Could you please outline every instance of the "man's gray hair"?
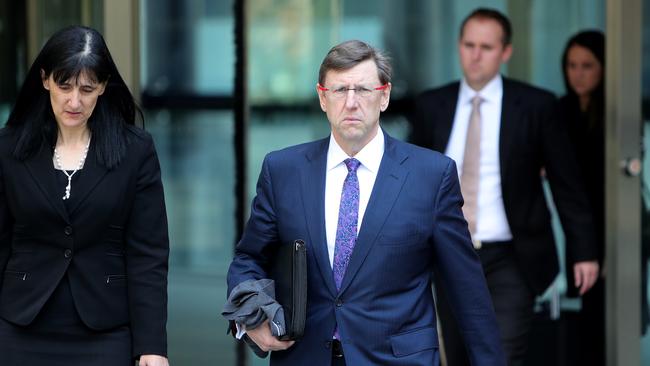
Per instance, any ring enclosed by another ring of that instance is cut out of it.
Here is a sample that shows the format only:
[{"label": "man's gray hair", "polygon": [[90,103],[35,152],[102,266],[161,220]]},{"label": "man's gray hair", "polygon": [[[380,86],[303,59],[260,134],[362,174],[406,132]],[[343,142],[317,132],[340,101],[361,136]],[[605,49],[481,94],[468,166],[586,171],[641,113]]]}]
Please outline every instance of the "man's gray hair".
[{"label": "man's gray hair", "polygon": [[382,85],[391,81],[392,73],[392,68],[388,56],[378,49],[371,46],[364,42],[357,40],[350,40],[332,47],[324,59],[320,67],[318,81],[323,86],[327,72],[331,70],[338,71],[342,71],[350,69],[359,64],[367,60],[373,60],[378,70],[378,76]]}]

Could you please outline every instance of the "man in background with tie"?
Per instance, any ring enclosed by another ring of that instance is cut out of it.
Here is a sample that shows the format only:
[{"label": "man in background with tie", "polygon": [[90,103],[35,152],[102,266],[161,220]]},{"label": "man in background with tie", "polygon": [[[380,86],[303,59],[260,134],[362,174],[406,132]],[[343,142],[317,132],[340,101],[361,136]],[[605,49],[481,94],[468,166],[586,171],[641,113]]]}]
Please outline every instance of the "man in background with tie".
[{"label": "man in background with tie", "polygon": [[[574,284],[583,295],[594,283],[598,274],[595,242],[590,211],[577,174],[578,170],[564,126],[560,126],[554,115],[555,99],[552,93],[500,76],[499,67],[508,61],[512,53],[510,21],[497,10],[480,8],[471,13],[462,23],[458,47],[464,79],[424,93],[416,100],[411,141],[418,145],[442,152],[456,161],[459,167],[461,189],[465,202],[463,210],[469,226],[474,246],[479,254],[496,312],[504,348],[510,365],[518,365],[524,357],[532,321],[535,295],[541,295],[556,277],[559,267],[549,213],[544,195],[540,170],[545,169],[566,237],[568,257],[573,258]],[[438,304],[447,359],[450,366],[469,365],[458,329],[464,329],[453,321],[454,306],[445,286],[436,289],[439,299]]]},{"label": "man in background with tie", "polygon": [[298,341],[280,341],[272,336],[267,322],[254,329],[246,329],[246,335],[263,350],[271,350],[271,365],[439,365],[439,357],[435,310],[431,288],[431,270],[435,271],[438,282],[444,287],[458,323],[466,330],[464,340],[474,366],[505,366],[495,317],[479,260],[474,251],[462,212],[462,201],[455,163],[441,154],[396,140],[384,132],[379,125],[380,114],[388,107],[391,88],[391,66],[382,52],[360,41],[348,41],[333,47],[322,62],[316,87],[321,107],[330,122],[331,135],[324,139],[272,152],[266,156],[260,174],[248,224],[238,245],[228,275],[228,292],[243,281],[265,279],[274,254],[278,247],[302,238],[307,246],[308,278],[307,318],[304,337]]}]

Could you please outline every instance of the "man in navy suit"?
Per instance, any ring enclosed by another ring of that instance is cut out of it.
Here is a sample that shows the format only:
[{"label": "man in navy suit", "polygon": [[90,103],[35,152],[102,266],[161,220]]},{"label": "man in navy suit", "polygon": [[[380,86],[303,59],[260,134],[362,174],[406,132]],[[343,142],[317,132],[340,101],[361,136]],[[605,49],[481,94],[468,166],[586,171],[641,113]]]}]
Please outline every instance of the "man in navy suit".
[{"label": "man in navy suit", "polygon": [[[502,13],[491,9],[476,9],[462,23],[458,45],[464,79],[424,93],[416,101],[411,142],[446,154],[457,162],[461,176],[460,181],[465,202],[464,211],[474,204],[474,209],[467,216],[473,240],[482,263],[499,324],[504,349],[511,365],[519,365],[525,355],[528,335],[532,322],[535,295],[541,295],[558,274],[558,260],[540,173],[544,169],[550,185],[567,240],[567,253],[575,279],[572,284],[583,294],[593,285],[598,275],[595,240],[590,210],[578,176],[578,169],[565,127],[560,125],[554,115],[555,99],[552,93],[500,76],[499,67],[508,61],[512,53],[510,22]],[[456,304],[447,300],[445,286],[436,289],[445,349],[450,366],[461,366],[469,363],[458,331],[464,327],[455,325],[452,317]],[[477,185],[466,184],[472,181]]]},{"label": "man in navy suit", "polygon": [[281,341],[272,337],[267,322],[254,329],[246,329],[247,336],[263,350],[271,350],[271,365],[439,365],[439,357],[435,310],[431,287],[432,270],[449,295],[457,321],[462,325],[464,340],[474,365],[505,366],[496,320],[479,261],[474,251],[461,209],[463,203],[454,162],[441,154],[396,140],[384,132],[379,125],[380,113],[388,107],[391,88],[391,67],[385,56],[378,50],[360,41],[347,41],[332,48],[321,65],[317,87],[320,104],[331,125],[331,135],[324,139],[287,148],[267,154],[260,174],[248,224],[238,246],[228,274],[228,292],[244,281],[266,279],[273,253],[279,246],[290,245],[295,239],[303,239],[307,245],[308,277],[308,302],[304,337],[299,342]]}]

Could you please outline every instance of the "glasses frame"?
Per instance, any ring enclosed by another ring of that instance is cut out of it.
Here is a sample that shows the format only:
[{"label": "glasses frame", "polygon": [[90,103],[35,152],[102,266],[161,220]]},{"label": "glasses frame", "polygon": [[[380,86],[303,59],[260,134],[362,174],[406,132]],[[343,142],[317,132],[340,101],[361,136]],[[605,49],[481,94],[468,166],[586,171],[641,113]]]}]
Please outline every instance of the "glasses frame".
[{"label": "glasses frame", "polygon": [[[387,83],[383,85],[378,87],[373,88],[372,90],[384,90],[388,88],[389,84],[390,83]],[[327,88],[318,83],[317,86],[318,90],[323,91],[333,91],[329,88]],[[350,91],[351,90],[355,91],[355,96],[358,97],[362,98],[361,96],[357,94],[356,88],[346,88],[346,93]],[[341,96],[342,96],[346,94],[341,94]],[[332,94],[335,95],[337,94]]]}]

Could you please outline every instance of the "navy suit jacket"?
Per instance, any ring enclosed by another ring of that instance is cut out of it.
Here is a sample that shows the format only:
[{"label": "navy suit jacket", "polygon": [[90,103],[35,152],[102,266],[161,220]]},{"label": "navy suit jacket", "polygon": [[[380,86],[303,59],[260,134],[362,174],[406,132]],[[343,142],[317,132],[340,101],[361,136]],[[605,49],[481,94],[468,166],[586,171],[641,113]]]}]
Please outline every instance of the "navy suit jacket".
[{"label": "navy suit jacket", "polygon": [[296,239],[304,239],[307,245],[308,263],[308,307],[304,338],[287,350],[272,353],[271,365],[331,365],[330,343],[337,323],[347,365],[437,365],[439,358],[435,311],[431,288],[432,269],[448,292],[474,365],[505,365],[496,320],[479,261],[470,242],[467,226],[461,211],[462,201],[454,162],[441,154],[396,140],[386,135],[385,150],[355,246],[340,291],[336,290],[326,244],[324,205],[327,154],[329,138],[288,148],[268,154],[263,163],[249,220],[228,273],[228,292],[245,280],[266,278],[273,254],[280,245],[289,245]]}]

